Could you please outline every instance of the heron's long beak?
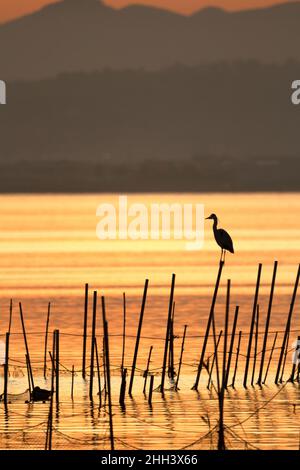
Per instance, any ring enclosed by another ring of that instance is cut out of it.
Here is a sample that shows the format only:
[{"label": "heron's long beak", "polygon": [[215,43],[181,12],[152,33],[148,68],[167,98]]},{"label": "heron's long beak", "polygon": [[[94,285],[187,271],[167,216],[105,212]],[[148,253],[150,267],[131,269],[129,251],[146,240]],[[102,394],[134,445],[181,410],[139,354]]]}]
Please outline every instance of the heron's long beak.
[{"label": "heron's long beak", "polygon": [[205,220],[211,219],[210,215],[209,217],[206,217]]}]

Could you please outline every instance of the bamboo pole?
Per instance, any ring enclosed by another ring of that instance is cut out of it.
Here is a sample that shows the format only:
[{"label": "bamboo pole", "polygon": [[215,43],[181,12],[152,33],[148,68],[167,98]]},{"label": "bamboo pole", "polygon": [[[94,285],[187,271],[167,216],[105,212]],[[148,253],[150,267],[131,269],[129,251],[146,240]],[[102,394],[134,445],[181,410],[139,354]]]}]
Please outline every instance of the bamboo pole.
[{"label": "bamboo pole", "polygon": [[29,366],[27,353],[26,355],[25,353],[26,369],[28,382],[29,392],[30,401],[31,401],[33,396],[32,393],[33,391],[31,385],[31,380]]},{"label": "bamboo pole", "polygon": [[176,391],[179,390],[179,381],[182,364],[184,349],[186,334],[187,329],[187,325],[184,325],[184,330],[182,340],[180,356],[179,361],[177,376],[176,380],[175,389]]},{"label": "bamboo pole", "polygon": [[235,382],[237,373],[238,365],[239,356],[241,341],[242,335],[242,331],[239,331],[238,342],[236,356],[236,358],[234,372],[232,380],[232,388],[235,388]]},{"label": "bamboo pole", "polygon": [[94,368],[94,362],[95,342],[96,322],[97,302],[97,291],[94,291],[93,298],[93,314],[92,325],[91,346],[90,369],[90,376],[89,393],[89,397],[92,402],[93,399],[93,388]]},{"label": "bamboo pole", "polygon": [[99,404],[100,408],[102,405],[102,401],[101,384],[101,380],[100,365],[99,358],[97,340],[95,336],[95,350],[96,358],[97,372],[98,386]]},{"label": "bamboo pole", "polygon": [[23,315],[22,306],[21,301],[19,304],[20,315],[22,327],[23,334],[26,352],[26,353],[28,357],[28,363],[30,375],[31,382],[32,386],[32,391],[34,388],[34,384],[33,375],[32,371],[30,358],[28,345],[27,341],[26,332]]},{"label": "bamboo pole", "polygon": [[148,399],[148,403],[151,408],[152,406],[152,398],[153,392],[154,380],[154,376],[152,373],[150,376],[149,394]]},{"label": "bamboo pole", "polygon": [[9,362],[9,345],[10,333],[8,332],[6,333],[5,350],[5,357],[4,376],[4,390],[3,394],[4,400],[4,404],[6,407],[8,402],[7,398],[8,382]]},{"label": "bamboo pole", "polygon": [[72,365],[72,375],[71,390],[71,399],[73,402],[74,394],[74,365]]},{"label": "bamboo pole", "polygon": [[227,368],[227,354],[228,332],[229,315],[230,303],[230,294],[231,282],[228,278],[227,283],[226,305],[225,318],[224,339],[223,356],[222,377],[222,385],[225,389],[226,384]]},{"label": "bamboo pole", "polygon": [[106,318],[105,303],[105,299],[102,295],[101,301],[102,299],[102,310],[103,322],[104,336],[105,346],[106,362],[107,384],[108,398],[109,416],[110,432],[110,436],[111,450],[114,450],[114,439],[113,426],[112,403],[111,391],[110,368],[110,364],[109,345],[109,341],[108,324]]},{"label": "bamboo pole", "polygon": [[123,324],[122,343],[122,350],[121,369],[121,374],[123,374],[124,364],[125,355],[126,337],[126,295],[124,291],[123,293]]},{"label": "bamboo pole", "polygon": [[271,350],[267,367],[264,379],[262,383],[265,384],[266,382],[269,370],[275,347],[278,334],[278,332],[276,332],[273,343]]},{"label": "bamboo pole", "polygon": [[175,302],[173,302],[173,308],[171,320],[170,324],[169,345],[168,367],[168,376],[173,382],[174,380],[175,375],[174,360],[174,326],[175,306]]},{"label": "bamboo pole", "polygon": [[162,371],[161,384],[159,388],[159,390],[163,395],[164,391],[165,375],[166,371],[166,367],[168,351],[168,346],[170,335],[170,330],[172,315],[173,304],[175,285],[175,279],[176,277],[174,273],[172,275],[171,289],[170,292],[169,304],[168,315],[166,333],[165,344],[163,362]]},{"label": "bamboo pole", "polygon": [[288,334],[286,344],[284,356],[282,368],[281,374],[279,382],[282,383],[283,381],[284,374],[286,362],[286,360],[288,352],[288,348],[289,342],[290,332],[288,332]]},{"label": "bamboo pole", "polygon": [[105,341],[103,336],[103,349],[102,347],[103,355],[103,365],[104,383],[104,397],[106,401],[107,389],[107,382],[106,365],[105,348]]},{"label": "bamboo pole", "polygon": [[59,338],[59,329],[55,330],[55,362],[56,382],[56,402],[58,405],[59,401],[59,390],[60,382],[59,378],[60,366],[60,357]]},{"label": "bamboo pole", "polygon": [[212,375],[216,358],[216,353],[217,355],[219,345],[223,332],[223,330],[221,330],[218,336],[217,343],[216,341],[216,346],[215,348],[213,357],[211,367],[209,372],[209,376],[208,380],[207,389],[210,389],[210,387],[212,380]]},{"label": "bamboo pole", "polygon": [[257,383],[260,385],[262,381],[263,372],[264,366],[265,355],[266,351],[268,336],[270,321],[272,308],[274,292],[276,278],[278,263],[276,260],[274,263],[271,287],[269,299],[268,308],[266,319],[264,336],[263,340],[262,353],[261,359],[258,379]]},{"label": "bamboo pole", "polygon": [[275,380],[276,385],[278,382],[281,369],[282,363],[284,357],[284,353],[287,340],[287,337],[289,333],[292,317],[294,309],[294,306],[296,298],[299,281],[300,273],[300,264],[299,264],[293,292],[290,307],[288,316],[286,326],[282,343],[281,348],[276,375]]},{"label": "bamboo pole", "polygon": [[251,386],[253,386],[254,385],[255,373],[257,358],[258,341],[259,325],[259,305],[257,305],[257,310],[255,326],[255,335],[254,352],[253,365],[251,381]]},{"label": "bamboo pole", "polygon": [[51,304],[49,301],[48,306],[47,316],[46,323],[45,335],[44,350],[44,378],[46,381],[47,375],[47,356],[48,338],[48,333],[50,317],[50,312]]},{"label": "bamboo pole", "polygon": [[250,362],[252,343],[253,332],[256,313],[260,283],[261,273],[262,269],[262,265],[263,264],[259,263],[257,279],[255,294],[254,298],[252,316],[250,329],[249,334],[248,346],[247,350],[246,363],[244,376],[243,385],[246,389],[247,387],[247,381]]},{"label": "bamboo pole", "polygon": [[232,359],[233,349],[235,339],[236,329],[238,317],[239,310],[239,306],[236,306],[235,312],[232,329],[231,335],[231,339],[229,349],[228,361],[227,368],[225,384],[225,388],[227,389],[230,371],[231,363]]},{"label": "bamboo pole", "polygon": [[85,291],[84,312],[83,333],[83,344],[82,365],[82,378],[85,379],[86,377],[86,357],[87,337],[87,333],[88,313],[88,300],[89,290],[89,286],[86,282],[85,287]]},{"label": "bamboo pole", "polygon": [[224,265],[224,261],[220,260],[218,273],[213,296],[209,315],[206,330],[200,358],[195,383],[192,388],[192,390],[198,390],[198,389],[201,373],[203,367],[204,361],[210,329],[214,314],[214,310],[217,297],[222,271]]},{"label": "bamboo pole", "polygon": [[146,392],[147,379],[148,379],[149,370],[151,358],[153,347],[154,346],[151,346],[149,351],[147,363],[146,369],[144,375],[145,380],[144,381],[143,394],[147,393]]},{"label": "bamboo pole", "polygon": [[136,339],[135,347],[132,365],[131,372],[129,387],[128,393],[131,397],[135,372],[139,346],[141,332],[145,307],[147,295],[148,285],[149,281],[150,280],[146,279],[144,287],[144,291],[143,296],[141,308],[139,322]]},{"label": "bamboo pole", "polygon": [[120,405],[124,410],[125,406],[125,401],[126,385],[127,369],[125,368],[123,369],[122,370],[122,376],[120,389],[119,402]]}]

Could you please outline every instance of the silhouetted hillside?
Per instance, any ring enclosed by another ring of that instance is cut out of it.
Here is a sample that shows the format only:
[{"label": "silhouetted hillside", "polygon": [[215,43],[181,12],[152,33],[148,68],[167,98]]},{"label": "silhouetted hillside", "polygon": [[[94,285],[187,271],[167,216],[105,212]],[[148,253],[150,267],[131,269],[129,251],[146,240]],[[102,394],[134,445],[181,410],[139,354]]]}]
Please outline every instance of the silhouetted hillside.
[{"label": "silhouetted hillside", "polygon": [[300,150],[300,107],[290,104],[291,82],[300,76],[300,63],[289,63],[283,66],[263,65],[253,62],[191,67],[177,66],[156,72],[107,70],[100,73],[63,75],[57,78],[34,82],[18,82],[10,85],[8,105],[0,107],[1,148],[0,161],[0,185],[2,191],[69,191],[212,190],[299,190]]},{"label": "silhouetted hillside", "polygon": [[157,69],[178,63],[193,65],[222,61],[247,60],[253,59],[269,63],[274,62],[279,63],[291,59],[300,59],[300,3],[286,4],[264,9],[231,13],[215,8],[204,9],[188,17],[153,8],[138,6],[131,6],[117,11],[104,5],[99,0],[64,0],[59,3],[50,5],[33,14],[0,26],[0,44],[1,78],[8,79],[25,79],[52,77],[62,72],[90,72],[108,67],[119,69],[144,67],[150,69]]}]

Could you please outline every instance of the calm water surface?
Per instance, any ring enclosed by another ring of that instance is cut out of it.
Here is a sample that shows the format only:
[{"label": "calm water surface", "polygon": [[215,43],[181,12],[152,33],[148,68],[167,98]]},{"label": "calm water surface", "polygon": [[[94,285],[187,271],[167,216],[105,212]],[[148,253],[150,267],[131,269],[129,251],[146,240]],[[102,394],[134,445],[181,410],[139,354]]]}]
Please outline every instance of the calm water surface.
[{"label": "calm water surface", "polygon": [[[199,251],[185,251],[185,241],[99,241],[96,237],[96,208],[102,202],[117,202],[115,195],[14,195],[0,197],[0,339],[3,343],[9,320],[9,301],[13,298],[13,316],[10,346],[10,371],[9,392],[14,395],[27,389],[26,371],[24,367],[24,347],[17,302],[22,302],[36,384],[49,387],[42,377],[44,339],[47,305],[51,301],[50,332],[59,327],[61,334],[61,402],[55,416],[53,448],[105,448],[109,447],[107,414],[99,405],[95,378],[95,401],[92,407],[87,397],[89,387],[76,372],[74,402],[70,400],[71,378],[69,371],[73,364],[78,372],[81,367],[84,283],[88,282],[91,290],[97,289],[100,295],[105,295],[109,325],[113,381],[115,434],[117,448],[215,448],[216,433],[206,434],[216,425],[218,408],[215,394],[206,390],[207,374],[203,374],[198,395],[190,390],[194,380],[218,265],[219,251],[214,242],[210,222],[206,223],[204,248]],[[207,216],[214,211],[220,218],[220,224],[232,234],[236,252],[234,256],[228,255],[222,278],[216,309],[217,330],[223,327],[227,278],[232,280],[230,319],[231,328],[235,305],[241,306],[237,330],[244,332],[235,389],[229,389],[226,405],[227,444],[231,449],[252,446],[264,449],[287,448],[296,450],[299,446],[299,386],[290,384],[274,387],[273,382],[279,350],[275,350],[266,386],[261,390],[256,386],[245,390],[241,388],[258,262],[263,264],[259,302],[260,312],[259,333],[264,326],[274,259],[279,262],[268,344],[267,361],[275,332],[284,329],[300,256],[300,194],[228,194],[160,195],[131,195],[128,201],[147,204],[158,202],[204,203]],[[155,375],[155,386],[159,385],[172,272],[176,273],[175,308],[175,363],[179,357],[183,327],[188,324],[186,344],[179,393],[167,391],[163,400],[160,393],[154,393],[152,410],[142,394],[143,380],[141,376],[146,364],[149,347],[153,345],[151,370]],[[24,397],[20,397],[5,410],[0,407],[0,448],[40,448],[44,447],[48,404],[24,404]],[[133,399],[126,399],[126,413],[118,407],[119,377],[122,343],[122,293],[127,292],[127,331],[125,364],[130,368],[145,277],[150,279],[139,353]],[[289,349],[297,337],[300,327],[298,298],[295,305]],[[284,379],[290,375],[292,351],[288,352]],[[101,312],[98,308],[97,337],[101,345]],[[262,335],[258,334],[258,350],[259,354]],[[208,355],[212,353],[211,340],[208,346]],[[89,317],[89,333],[91,320],[91,307]],[[279,332],[278,345],[283,337]],[[251,361],[250,380],[253,366]]]}]

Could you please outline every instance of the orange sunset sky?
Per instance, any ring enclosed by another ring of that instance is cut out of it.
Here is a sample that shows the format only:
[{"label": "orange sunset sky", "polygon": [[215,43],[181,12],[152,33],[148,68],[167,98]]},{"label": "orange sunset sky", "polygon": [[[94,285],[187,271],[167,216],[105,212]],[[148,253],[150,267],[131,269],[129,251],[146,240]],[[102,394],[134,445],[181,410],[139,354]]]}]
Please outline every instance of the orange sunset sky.
[{"label": "orange sunset sky", "polygon": [[[189,14],[196,10],[206,6],[217,6],[222,7],[228,10],[236,10],[261,7],[288,2],[294,0],[104,0],[109,5],[117,8],[132,4],[137,4],[137,3],[156,6],[179,12],[185,14]],[[61,0],[0,0],[0,22],[4,22],[31,12],[47,4],[56,2]],[[89,0],[81,0],[85,2]]]}]

